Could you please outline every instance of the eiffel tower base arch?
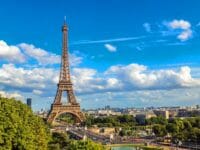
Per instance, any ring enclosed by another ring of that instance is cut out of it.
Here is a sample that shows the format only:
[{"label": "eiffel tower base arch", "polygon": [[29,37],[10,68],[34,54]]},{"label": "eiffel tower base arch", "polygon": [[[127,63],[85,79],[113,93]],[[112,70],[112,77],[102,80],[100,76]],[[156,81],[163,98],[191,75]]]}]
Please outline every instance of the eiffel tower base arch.
[{"label": "eiffel tower base arch", "polygon": [[75,118],[75,123],[81,123],[85,120],[85,116],[84,115],[81,111],[80,106],[79,104],[71,104],[67,105],[57,104],[52,104],[50,113],[49,114],[47,120],[48,123],[53,125],[54,122],[56,118],[60,115],[64,113],[68,113],[73,115]]}]

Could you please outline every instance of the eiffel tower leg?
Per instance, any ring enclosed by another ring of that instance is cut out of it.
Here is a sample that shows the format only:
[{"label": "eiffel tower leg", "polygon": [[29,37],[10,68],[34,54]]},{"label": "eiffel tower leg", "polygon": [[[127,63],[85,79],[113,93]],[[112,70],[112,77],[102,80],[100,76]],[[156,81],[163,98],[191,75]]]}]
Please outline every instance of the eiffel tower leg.
[{"label": "eiffel tower leg", "polygon": [[75,124],[80,123],[82,121],[77,117],[75,117]]},{"label": "eiffel tower leg", "polygon": [[52,124],[55,119],[55,118],[57,114],[58,113],[52,112],[51,112],[48,117],[47,120],[48,123]]},{"label": "eiffel tower leg", "polygon": [[77,102],[76,102],[74,94],[72,90],[69,90],[68,93],[68,100],[70,104],[77,104]]},{"label": "eiffel tower leg", "polygon": [[54,104],[61,104],[61,100],[62,92],[60,89],[57,89],[56,98],[55,96]]},{"label": "eiffel tower leg", "polygon": [[58,87],[56,95],[54,102],[51,106],[51,109],[48,115],[47,120],[48,123],[52,124],[57,114],[57,111],[55,111],[55,106],[53,105],[61,105],[61,100],[62,92]]}]

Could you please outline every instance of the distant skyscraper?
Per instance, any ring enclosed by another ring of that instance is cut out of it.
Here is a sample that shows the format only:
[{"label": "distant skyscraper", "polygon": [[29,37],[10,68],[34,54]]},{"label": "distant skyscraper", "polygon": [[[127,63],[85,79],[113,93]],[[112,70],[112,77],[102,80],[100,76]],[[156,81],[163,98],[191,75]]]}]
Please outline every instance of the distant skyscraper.
[{"label": "distant skyscraper", "polygon": [[108,110],[111,108],[108,104],[106,107],[105,105],[105,109]]},{"label": "distant skyscraper", "polygon": [[27,98],[27,105],[31,108],[32,103],[32,99],[31,98]]}]

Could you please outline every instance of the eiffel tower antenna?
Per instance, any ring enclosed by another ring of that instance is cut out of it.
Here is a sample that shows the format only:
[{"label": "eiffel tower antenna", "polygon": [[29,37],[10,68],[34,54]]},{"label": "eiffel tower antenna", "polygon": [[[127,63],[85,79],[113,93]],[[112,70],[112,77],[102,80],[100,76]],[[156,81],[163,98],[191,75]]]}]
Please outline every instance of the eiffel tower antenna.
[{"label": "eiffel tower antenna", "polygon": [[66,16],[64,16],[64,24],[66,24]]},{"label": "eiffel tower antenna", "polygon": [[[48,115],[47,122],[51,123],[51,125],[54,121],[60,114],[65,113],[69,113],[75,116],[77,123],[84,121],[84,116],[82,112],[81,111],[79,103],[76,101],[76,97],[75,97],[71,80],[70,73],[69,57],[68,46],[68,28],[66,22],[66,17],[64,17],[64,24],[62,27],[62,49],[61,66],[60,71],[59,82],[57,85],[57,90],[55,98],[53,104],[51,105],[51,109]],[[66,92],[67,94],[67,101],[68,101],[67,105],[63,105],[61,101],[63,92]]]}]

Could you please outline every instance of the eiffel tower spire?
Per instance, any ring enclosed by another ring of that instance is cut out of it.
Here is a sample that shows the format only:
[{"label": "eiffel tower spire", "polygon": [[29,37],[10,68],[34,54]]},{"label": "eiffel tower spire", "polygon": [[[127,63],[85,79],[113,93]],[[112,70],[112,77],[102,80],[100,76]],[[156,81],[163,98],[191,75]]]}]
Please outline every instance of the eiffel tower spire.
[{"label": "eiffel tower spire", "polygon": [[68,44],[68,29],[66,24],[64,21],[64,25],[62,27],[62,52],[60,74],[59,81],[58,85],[57,92],[54,102],[56,104],[61,104],[62,93],[65,92],[67,92],[68,98],[68,104],[77,104],[76,99],[74,94],[72,85],[70,77],[70,70],[69,61]]},{"label": "eiffel tower spire", "polygon": [[62,34],[63,32],[62,39],[62,51],[61,66],[60,76],[59,81],[62,82],[66,82],[71,83],[70,76],[69,60],[68,47],[68,28],[66,24],[66,20],[64,20],[64,25],[62,27]]},{"label": "eiffel tower spire", "polygon": [[[57,90],[55,98],[53,104],[51,105],[51,109],[48,116],[47,121],[47,122],[52,123],[55,119],[58,116],[62,113],[66,113],[65,112],[73,114],[78,120],[79,123],[83,121],[84,120],[84,116],[80,109],[80,107],[79,103],[77,103],[74,93],[70,76],[69,56],[68,47],[68,28],[66,22],[67,21],[64,21],[64,25],[62,27],[62,47],[61,66],[60,71],[59,82],[57,85]],[[66,92],[67,94],[67,101],[68,101],[67,105],[63,105],[61,101],[63,92]]]}]

